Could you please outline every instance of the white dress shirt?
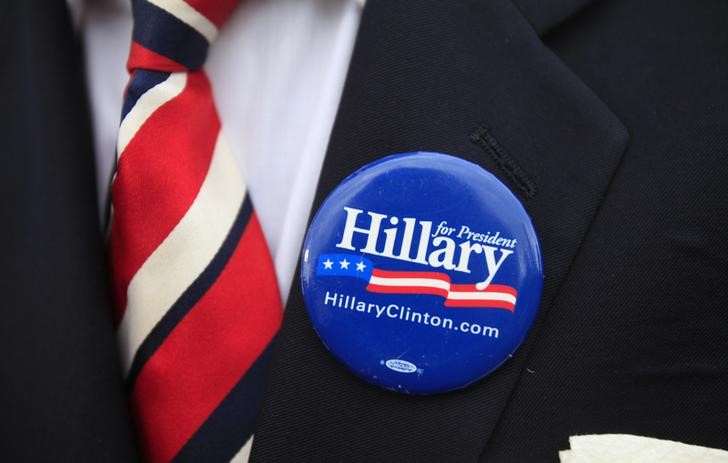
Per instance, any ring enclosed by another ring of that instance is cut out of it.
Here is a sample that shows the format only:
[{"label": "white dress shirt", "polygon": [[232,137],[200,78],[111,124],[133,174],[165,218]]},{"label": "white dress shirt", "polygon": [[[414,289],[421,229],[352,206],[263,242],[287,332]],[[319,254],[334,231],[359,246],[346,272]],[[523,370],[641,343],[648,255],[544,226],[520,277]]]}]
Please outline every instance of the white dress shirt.
[{"label": "white dress shirt", "polygon": [[[279,286],[284,302],[289,291],[320,171],[344,81],[359,21],[363,0],[249,0],[242,2],[222,29],[220,35],[212,45],[205,68],[212,82],[216,101],[226,135],[238,160],[274,260]],[[131,41],[132,25],[130,0],[69,0],[84,40],[96,152],[99,207],[104,207],[113,162],[124,88],[128,79],[125,65]]]}]

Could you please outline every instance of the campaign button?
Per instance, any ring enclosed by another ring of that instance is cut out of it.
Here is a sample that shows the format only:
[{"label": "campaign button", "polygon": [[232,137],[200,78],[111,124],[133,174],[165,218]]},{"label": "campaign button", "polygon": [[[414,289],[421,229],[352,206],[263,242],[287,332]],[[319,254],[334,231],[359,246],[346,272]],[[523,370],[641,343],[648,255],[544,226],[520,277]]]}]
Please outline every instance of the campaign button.
[{"label": "campaign button", "polygon": [[508,359],[523,341],[537,313],[543,285],[542,260],[537,235],[525,209],[513,193],[493,175],[477,165],[454,156],[429,152],[413,152],[388,156],[359,169],[334,189],[314,216],[304,242],[301,264],[301,282],[305,304],[314,328],[328,350],[354,374],[371,383],[390,390],[410,394],[432,394],[462,388],[486,376]]}]

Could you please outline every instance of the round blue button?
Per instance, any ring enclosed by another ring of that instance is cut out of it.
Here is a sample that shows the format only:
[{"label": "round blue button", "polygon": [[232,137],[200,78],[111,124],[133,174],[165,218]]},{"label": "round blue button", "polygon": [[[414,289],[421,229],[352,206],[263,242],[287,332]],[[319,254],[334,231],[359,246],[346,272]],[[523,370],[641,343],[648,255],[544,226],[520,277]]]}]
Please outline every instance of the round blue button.
[{"label": "round blue button", "polygon": [[301,275],[303,295],[313,326],[329,351],[362,379],[387,389],[412,394],[431,394],[462,388],[487,375],[508,358],[522,342],[537,313],[543,284],[542,262],[538,240],[531,221],[518,199],[496,177],[474,164],[450,155],[426,152],[391,155],[362,168],[347,178],[329,195],[313,219],[304,242]]}]

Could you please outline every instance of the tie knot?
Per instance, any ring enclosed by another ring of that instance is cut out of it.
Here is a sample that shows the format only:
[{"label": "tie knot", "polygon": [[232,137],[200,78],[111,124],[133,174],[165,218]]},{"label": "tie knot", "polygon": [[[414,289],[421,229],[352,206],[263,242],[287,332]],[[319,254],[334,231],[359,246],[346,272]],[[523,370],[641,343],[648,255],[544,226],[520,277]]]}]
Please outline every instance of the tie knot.
[{"label": "tie knot", "polygon": [[209,46],[215,38],[219,29],[240,0],[132,0],[134,23],[131,51],[127,65],[129,70],[144,69],[171,72],[196,70],[202,67],[206,59]]}]

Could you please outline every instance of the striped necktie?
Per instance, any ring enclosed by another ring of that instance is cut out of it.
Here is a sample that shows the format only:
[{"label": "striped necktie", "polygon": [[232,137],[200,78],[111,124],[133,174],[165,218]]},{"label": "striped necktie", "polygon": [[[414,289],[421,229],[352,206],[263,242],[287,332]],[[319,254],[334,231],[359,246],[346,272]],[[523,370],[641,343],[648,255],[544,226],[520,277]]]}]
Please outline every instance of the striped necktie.
[{"label": "striped necktie", "polygon": [[112,213],[110,248],[122,362],[143,455],[149,462],[229,460],[251,435],[258,410],[267,346],[280,325],[282,309],[273,267],[260,227],[235,160],[221,132],[221,125],[213,102],[210,84],[202,68],[210,44],[237,1],[233,0],[133,0],[134,30],[128,66],[131,76],[126,91],[117,146],[117,168],[112,187]]}]

